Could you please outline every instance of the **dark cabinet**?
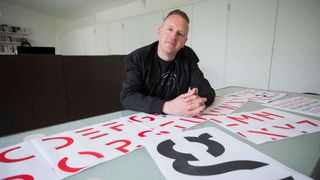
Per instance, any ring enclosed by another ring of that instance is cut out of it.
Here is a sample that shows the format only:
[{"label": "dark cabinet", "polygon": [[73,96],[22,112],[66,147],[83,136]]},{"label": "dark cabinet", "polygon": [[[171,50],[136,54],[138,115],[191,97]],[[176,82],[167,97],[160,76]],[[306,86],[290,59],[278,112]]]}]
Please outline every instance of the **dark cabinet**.
[{"label": "dark cabinet", "polygon": [[123,75],[123,67],[122,60],[125,56],[70,56],[48,55],[21,55],[17,56],[0,56],[0,125],[1,127],[0,136],[24,131],[61,123],[116,111],[123,110],[119,99]]},{"label": "dark cabinet", "polygon": [[64,57],[64,62],[65,78],[67,93],[66,91],[67,97],[69,113],[69,119],[73,120],[111,112],[122,110],[122,107],[120,103],[120,93],[122,85],[123,65],[123,56],[117,55],[119,56],[68,56]]}]

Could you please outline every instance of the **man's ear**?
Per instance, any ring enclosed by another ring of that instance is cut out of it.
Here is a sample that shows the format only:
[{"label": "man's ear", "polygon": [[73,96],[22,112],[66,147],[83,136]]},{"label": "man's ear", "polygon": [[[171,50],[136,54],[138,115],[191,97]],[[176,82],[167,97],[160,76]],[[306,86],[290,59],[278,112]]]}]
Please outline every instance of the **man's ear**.
[{"label": "man's ear", "polygon": [[184,44],[186,44],[187,40],[188,42],[188,37],[187,37]]},{"label": "man's ear", "polygon": [[158,28],[157,33],[157,38],[159,39],[160,34],[162,30],[163,26],[162,25]]}]

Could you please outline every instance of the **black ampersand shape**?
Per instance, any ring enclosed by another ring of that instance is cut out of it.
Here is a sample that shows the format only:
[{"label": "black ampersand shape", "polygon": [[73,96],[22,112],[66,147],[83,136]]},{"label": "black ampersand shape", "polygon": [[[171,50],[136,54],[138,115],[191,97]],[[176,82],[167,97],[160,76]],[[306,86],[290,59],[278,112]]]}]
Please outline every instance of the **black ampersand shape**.
[{"label": "black ampersand shape", "polygon": [[[229,171],[244,170],[250,170],[259,168],[268,165],[268,164],[262,162],[242,160],[232,161],[206,166],[196,166],[189,164],[189,161],[198,161],[198,159],[191,154],[178,152],[173,149],[173,146],[176,144],[170,139],[160,143],[157,147],[157,151],[164,156],[175,160],[172,165],[175,170],[183,174],[199,176],[216,175],[231,172]],[[203,133],[197,137],[184,137],[190,142],[195,142],[203,144],[207,146],[208,148],[207,152],[213,156],[217,157],[223,154],[225,150],[224,146],[217,142],[209,139],[211,135],[207,133]]]}]

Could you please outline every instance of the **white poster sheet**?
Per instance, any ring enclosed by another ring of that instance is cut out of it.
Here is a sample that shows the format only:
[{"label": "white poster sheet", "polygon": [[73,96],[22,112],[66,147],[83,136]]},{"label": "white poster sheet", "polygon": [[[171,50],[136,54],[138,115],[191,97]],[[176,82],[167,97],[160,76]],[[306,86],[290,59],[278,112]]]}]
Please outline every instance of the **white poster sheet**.
[{"label": "white poster sheet", "polygon": [[247,98],[239,97],[218,97],[220,98],[216,98],[214,102],[211,106],[208,106],[204,112],[199,116],[206,119],[209,117],[222,116],[230,114],[241,107],[248,102],[248,100]]},{"label": "white poster sheet", "polygon": [[155,114],[139,113],[137,114],[132,115],[125,117],[121,117],[122,120],[130,122],[139,127],[142,129],[151,129],[159,133],[166,134],[180,132],[186,129],[202,123],[206,120],[201,118],[187,117],[168,115]]},{"label": "white poster sheet", "polygon": [[309,98],[305,97],[291,97],[293,98],[282,99],[284,100],[279,100],[266,104],[262,104],[265,106],[278,109],[294,112],[304,114],[313,116],[320,117],[320,100],[316,99]]},{"label": "white poster sheet", "polygon": [[27,180],[32,179],[39,180],[43,179],[48,180],[56,180],[60,179],[54,172],[44,158],[30,141],[20,143],[13,146],[8,147],[0,149],[0,179],[5,180],[14,180],[23,179]]},{"label": "white poster sheet", "polygon": [[250,101],[252,101],[260,103],[267,103],[275,100],[279,98],[283,97],[288,94],[286,93],[271,91],[267,91],[252,89],[248,89],[240,91],[230,94],[225,96],[231,96],[247,98]]},{"label": "white poster sheet", "polygon": [[242,179],[259,180],[282,179],[290,179],[309,180],[310,178],[287,167],[244,143],[213,127],[206,128],[183,132],[174,136],[164,136],[151,140],[145,142],[145,146],[162,173],[167,179],[174,180],[227,180]]},{"label": "white poster sheet", "polygon": [[130,152],[141,147],[140,143],[137,141],[136,136],[131,135],[139,131],[130,124],[122,122],[118,119],[114,121],[109,121],[105,123],[101,123],[86,127],[70,131],[57,134],[47,137],[33,140],[33,142],[45,158],[61,179],[62,179],[82,171],[93,166],[118,157]]},{"label": "white poster sheet", "polygon": [[237,113],[231,115],[215,117],[209,119],[213,122],[250,141],[254,143],[259,144],[271,141],[275,141],[279,140],[297,136],[320,131],[320,121],[314,119],[296,115],[291,113],[284,112],[279,110],[268,108],[256,111]]},{"label": "white poster sheet", "polygon": [[[43,161],[49,169],[53,169],[56,177],[60,179],[63,179],[70,176],[101,163],[108,161],[131,152],[142,147],[143,147],[141,141],[151,137],[180,132],[192,126],[202,123],[205,120],[196,118],[154,114],[140,113],[113,120],[104,119],[104,116],[99,116],[98,118],[105,122],[92,125],[69,131],[56,134],[42,138],[34,139],[27,145],[31,148],[25,150],[35,149]],[[11,167],[7,167],[12,169],[13,173],[11,174],[20,174],[20,169],[16,168],[14,163]],[[30,174],[34,174],[34,169],[41,169],[35,164],[29,164],[33,166],[29,166],[27,161],[26,167],[33,167],[32,171],[30,171]],[[52,175],[49,173],[44,173],[43,176],[49,176],[45,178],[40,179],[49,179]]]}]

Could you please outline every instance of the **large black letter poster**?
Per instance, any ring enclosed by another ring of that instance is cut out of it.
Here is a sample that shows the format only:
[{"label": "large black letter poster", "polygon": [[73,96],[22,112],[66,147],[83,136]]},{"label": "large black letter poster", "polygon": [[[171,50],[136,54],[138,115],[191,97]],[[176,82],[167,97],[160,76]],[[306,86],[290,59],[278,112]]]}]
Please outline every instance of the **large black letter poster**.
[{"label": "large black letter poster", "polygon": [[239,179],[275,180],[284,179],[310,179],[310,178],[295,171],[274,160],[246,144],[239,141],[217,129],[212,127],[189,131],[188,131],[170,136],[161,136],[151,141],[147,141],[145,145],[148,151],[164,175],[168,179],[181,179],[185,180],[206,179],[215,180],[228,179],[232,180]]}]

